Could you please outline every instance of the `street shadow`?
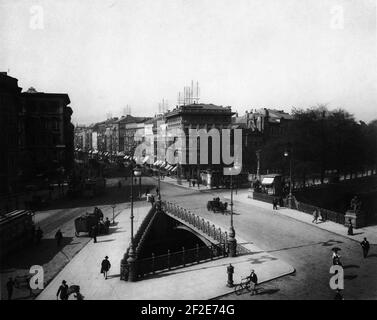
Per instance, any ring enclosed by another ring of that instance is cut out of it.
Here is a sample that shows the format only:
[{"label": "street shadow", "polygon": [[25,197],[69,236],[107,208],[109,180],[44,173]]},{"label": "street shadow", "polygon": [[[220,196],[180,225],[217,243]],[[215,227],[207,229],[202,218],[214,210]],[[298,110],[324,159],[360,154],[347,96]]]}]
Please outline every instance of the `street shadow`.
[{"label": "street shadow", "polygon": [[[120,233],[124,233],[127,231],[123,231],[115,230],[117,231],[112,231],[111,234]],[[122,228],[117,228],[120,229]]]},{"label": "street shadow", "polygon": [[272,256],[269,256],[266,255],[262,256],[258,258],[249,258],[248,261],[249,262],[252,264],[262,264],[266,262],[271,261],[278,260],[278,259]]},{"label": "street shadow", "polygon": [[97,239],[97,243],[110,242],[115,241],[115,239],[110,239],[106,240],[102,240],[98,241]]},{"label": "street shadow", "polygon": [[325,241],[327,242],[322,242],[322,246],[323,246],[327,247],[332,246],[336,244],[339,244],[344,243],[342,241],[330,239],[331,240]]},{"label": "street shadow", "polygon": [[108,275],[107,278],[109,279],[116,278],[120,278],[120,274],[116,274],[114,275]]},{"label": "street shadow", "polygon": [[353,233],[353,236],[364,234],[363,232],[358,232],[360,233]]},{"label": "street shadow", "polygon": [[325,242],[319,242],[302,245],[295,246],[289,247],[280,248],[266,251],[264,252],[270,253],[282,251],[288,250],[301,248],[314,246],[316,245],[320,245],[325,247],[329,247],[335,245],[333,244],[338,244],[343,243],[342,241],[330,240],[329,240]]},{"label": "street shadow", "polygon": [[370,254],[372,255],[368,255],[367,258],[377,258],[377,254]]},{"label": "street shadow", "polygon": [[261,288],[260,290],[257,290],[257,294],[260,295],[271,295],[276,293],[280,291],[281,290],[277,288],[273,289],[271,288],[269,289],[265,289]]},{"label": "street shadow", "polygon": [[18,252],[9,255],[6,259],[2,259],[0,267],[1,273],[4,273],[11,269],[29,269],[33,265],[44,265],[50,261],[60,252],[64,253],[64,247],[69,245],[73,243],[73,237],[63,237],[59,248],[55,239],[42,239],[38,245],[32,245],[23,248]]}]

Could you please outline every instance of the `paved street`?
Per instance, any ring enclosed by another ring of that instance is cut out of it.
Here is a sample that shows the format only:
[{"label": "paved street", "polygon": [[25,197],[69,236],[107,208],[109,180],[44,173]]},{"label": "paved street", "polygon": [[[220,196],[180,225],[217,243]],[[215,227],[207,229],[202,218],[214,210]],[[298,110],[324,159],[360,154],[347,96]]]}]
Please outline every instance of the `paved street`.
[{"label": "paved street", "polygon": [[[334,293],[329,286],[329,269],[332,263],[331,256],[331,247],[336,246],[342,248],[341,254],[343,265],[345,269],[345,286],[344,295],[346,299],[377,299],[377,279],[375,272],[377,265],[377,246],[372,244],[369,258],[363,260],[361,246],[354,241],[333,233],[279,214],[279,212],[255,206],[246,199],[242,202],[234,201],[234,221],[236,234],[246,240],[254,243],[259,247],[293,266],[297,270],[294,275],[284,277],[269,285],[272,293],[255,297],[252,299],[333,299]],[[229,226],[230,217],[227,215],[215,214],[206,210],[206,202],[216,195],[229,198],[229,191],[204,191],[200,192],[162,182],[161,186],[163,198],[179,204],[213,221],[223,227]],[[250,299],[247,295],[239,297]],[[226,298],[237,298],[232,295]]]}]

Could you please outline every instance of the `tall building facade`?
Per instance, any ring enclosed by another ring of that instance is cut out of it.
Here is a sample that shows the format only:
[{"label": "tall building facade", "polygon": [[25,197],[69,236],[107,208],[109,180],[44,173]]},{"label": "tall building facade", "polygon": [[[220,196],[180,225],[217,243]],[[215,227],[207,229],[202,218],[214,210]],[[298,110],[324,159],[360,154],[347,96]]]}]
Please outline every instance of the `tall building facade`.
[{"label": "tall building facade", "polygon": [[22,89],[18,85],[18,80],[7,75],[7,72],[0,72],[0,194],[10,193],[16,189],[17,179],[19,173],[18,166],[18,146],[19,142],[18,127],[18,113],[20,109],[20,94]]},{"label": "tall building facade", "polygon": [[62,173],[70,171],[73,167],[74,137],[74,127],[71,121],[72,109],[69,107],[70,101],[68,94],[62,93],[49,93],[39,92],[31,87],[28,91],[21,93],[21,109],[19,115],[19,132],[21,140],[19,146],[19,150],[22,161],[20,165],[23,171],[23,175],[28,178],[37,175],[53,175],[58,172]]},{"label": "tall building facade", "polygon": [[[220,135],[220,145],[221,147],[222,129],[232,129],[232,117],[234,114],[230,106],[226,107],[210,104],[195,104],[179,106],[165,114],[165,117],[168,131],[176,129],[182,130],[186,137],[186,153],[181,156],[185,158],[185,163],[178,164],[177,175],[183,178],[190,179],[205,179],[207,184],[212,184],[216,180],[218,176],[222,176],[224,165],[220,155],[220,164],[212,159],[212,138],[208,143],[208,163],[203,163],[200,160],[201,146],[198,138],[196,149],[197,160],[194,164],[190,159],[190,153],[196,151],[189,148],[189,129],[203,130],[208,133],[212,129],[217,129]],[[220,147],[218,151],[220,152]]]}]

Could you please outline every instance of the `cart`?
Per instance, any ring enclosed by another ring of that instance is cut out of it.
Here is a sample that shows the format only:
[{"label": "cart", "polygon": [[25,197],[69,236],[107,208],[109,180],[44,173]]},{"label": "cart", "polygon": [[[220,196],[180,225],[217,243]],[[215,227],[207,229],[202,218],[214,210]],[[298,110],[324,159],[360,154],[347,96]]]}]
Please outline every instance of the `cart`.
[{"label": "cart", "polygon": [[76,237],[79,237],[81,232],[87,233],[90,237],[92,228],[96,225],[98,226],[98,234],[108,234],[109,230],[109,228],[103,221],[100,217],[100,215],[93,213],[86,213],[86,214],[79,217],[75,219],[75,233]]},{"label": "cart", "polygon": [[223,214],[227,211],[227,207],[228,203],[226,202],[224,202],[224,203],[220,201],[220,198],[213,198],[213,200],[207,202],[207,210],[209,211],[213,211],[214,213],[219,212],[220,212]]}]

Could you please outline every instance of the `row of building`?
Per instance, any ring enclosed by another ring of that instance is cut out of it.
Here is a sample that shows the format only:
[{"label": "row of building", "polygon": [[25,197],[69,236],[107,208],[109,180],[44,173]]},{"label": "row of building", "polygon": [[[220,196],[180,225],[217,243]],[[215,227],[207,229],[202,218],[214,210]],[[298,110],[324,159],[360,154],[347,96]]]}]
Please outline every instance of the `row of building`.
[{"label": "row of building", "polygon": [[5,72],[0,72],[0,195],[12,193],[23,190],[27,184],[33,183],[35,179],[47,180],[63,176],[73,168],[74,158],[74,127],[71,121],[72,111],[68,94],[64,93],[51,93],[39,92],[33,88],[23,91],[18,85],[18,79],[11,77]]},{"label": "row of building", "polygon": [[[148,163],[160,164],[158,157],[158,149],[162,147],[158,137],[158,130],[162,123],[166,130],[181,129],[188,138],[190,129],[203,130],[208,133],[212,128],[220,130],[225,129],[242,129],[242,144],[243,152],[247,154],[248,150],[256,150],[261,147],[266,140],[283,134],[293,117],[284,111],[264,108],[246,111],[244,115],[239,115],[229,106],[221,106],[212,104],[194,103],[193,104],[177,106],[172,110],[150,117],[134,117],[130,115],[114,118],[88,126],[75,126],[75,147],[77,151],[108,156],[121,156],[126,158],[134,156],[136,146],[141,143],[135,139],[136,130],[144,130],[144,132],[152,132],[155,137],[153,159],[148,159]],[[195,164],[187,162],[179,166],[172,166],[166,163],[166,167],[178,174],[183,178],[190,178],[202,176],[202,180],[212,180],[221,179],[223,164],[214,164],[211,160],[211,142],[209,142],[209,159],[208,164],[199,163]],[[200,143],[197,144],[197,155],[200,155]],[[165,149],[174,142],[164,143]],[[166,159],[162,159],[162,163],[164,163]],[[190,155],[186,154],[187,160]]]}]

